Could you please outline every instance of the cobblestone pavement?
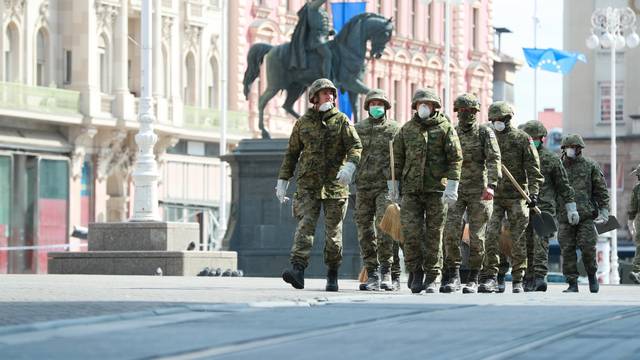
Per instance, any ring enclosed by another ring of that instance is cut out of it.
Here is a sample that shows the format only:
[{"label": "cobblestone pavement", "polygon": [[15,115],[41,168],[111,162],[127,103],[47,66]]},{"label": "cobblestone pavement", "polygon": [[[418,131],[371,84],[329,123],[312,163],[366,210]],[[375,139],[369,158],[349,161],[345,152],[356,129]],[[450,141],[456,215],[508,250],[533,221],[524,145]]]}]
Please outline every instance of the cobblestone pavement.
[{"label": "cobblestone pavement", "polygon": [[59,275],[1,275],[0,280],[0,358],[14,359],[27,358],[79,359],[94,358],[132,359],[165,358],[276,359],[359,358],[526,359],[540,358],[585,359],[598,357],[631,359],[640,357],[640,344],[636,330],[640,327],[640,286],[602,286],[600,294],[590,294],[585,285],[578,294],[562,294],[562,285],[552,285],[547,293],[503,294],[447,294],[411,295],[406,287],[399,293],[364,293],[357,290],[357,281],[340,281],[341,291],[337,293],[323,292],[324,280],[307,280],[306,290],[295,290],[277,278],[207,278]]}]

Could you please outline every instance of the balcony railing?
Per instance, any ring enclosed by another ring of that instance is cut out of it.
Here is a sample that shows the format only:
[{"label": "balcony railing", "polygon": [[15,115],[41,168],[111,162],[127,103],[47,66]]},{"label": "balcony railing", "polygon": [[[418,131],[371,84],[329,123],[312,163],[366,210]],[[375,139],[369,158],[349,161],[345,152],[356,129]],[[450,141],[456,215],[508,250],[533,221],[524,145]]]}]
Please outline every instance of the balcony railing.
[{"label": "balcony railing", "polygon": [[79,114],[79,106],[80,92],[62,89],[52,87],[44,87],[32,86],[16,83],[0,82],[0,108],[19,110],[60,115]]},{"label": "balcony railing", "polygon": [[[184,128],[197,129],[216,131],[219,131],[220,127],[220,110],[214,109],[193,107],[189,106],[184,106]],[[249,128],[248,119],[248,114],[244,112],[227,111],[227,128],[228,134],[250,136],[251,133]]]}]

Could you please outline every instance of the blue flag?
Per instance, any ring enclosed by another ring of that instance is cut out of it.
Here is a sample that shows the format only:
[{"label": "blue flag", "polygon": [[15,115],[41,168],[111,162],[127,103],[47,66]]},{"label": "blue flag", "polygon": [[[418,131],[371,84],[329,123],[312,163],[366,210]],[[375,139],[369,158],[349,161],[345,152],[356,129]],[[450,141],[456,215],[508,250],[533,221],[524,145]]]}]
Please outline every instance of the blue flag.
[{"label": "blue flag", "polygon": [[551,48],[546,49],[530,48],[523,48],[524,54],[527,62],[530,67],[548,71],[566,74],[570,72],[578,60],[587,63],[586,58],[584,54],[572,52],[568,52]]},{"label": "blue flag", "polygon": [[[331,5],[333,24],[334,28],[337,34],[347,22],[353,17],[364,12],[366,8],[366,1],[360,2],[340,2],[332,3]],[[350,118],[352,115],[352,111],[349,100],[348,93],[340,91],[338,102],[340,110]]]}]

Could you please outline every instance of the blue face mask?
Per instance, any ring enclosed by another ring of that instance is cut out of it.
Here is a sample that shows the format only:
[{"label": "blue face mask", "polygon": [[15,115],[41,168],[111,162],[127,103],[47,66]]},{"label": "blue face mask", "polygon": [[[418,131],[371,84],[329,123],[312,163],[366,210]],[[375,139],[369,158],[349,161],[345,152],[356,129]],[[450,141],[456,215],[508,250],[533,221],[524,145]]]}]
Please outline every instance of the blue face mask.
[{"label": "blue face mask", "polygon": [[376,119],[378,119],[385,115],[385,110],[384,106],[372,106],[369,108],[369,112],[372,117]]}]

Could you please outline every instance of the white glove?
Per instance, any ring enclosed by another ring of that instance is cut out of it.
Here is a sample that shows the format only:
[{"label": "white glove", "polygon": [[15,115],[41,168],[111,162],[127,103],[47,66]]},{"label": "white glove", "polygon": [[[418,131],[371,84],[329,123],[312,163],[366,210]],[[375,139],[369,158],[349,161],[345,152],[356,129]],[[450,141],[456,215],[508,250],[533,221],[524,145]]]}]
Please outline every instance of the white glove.
[{"label": "white glove", "polygon": [[579,215],[577,211],[577,206],[575,202],[565,203],[565,208],[567,212],[567,216],[569,224],[573,225],[577,225],[579,223],[580,219]]},{"label": "white glove", "polygon": [[284,203],[288,201],[289,199],[290,198],[286,197],[286,193],[289,183],[287,180],[279,179],[277,180],[276,191],[276,196],[278,199],[280,203]]},{"label": "white glove", "polygon": [[597,217],[594,221],[594,223],[599,224],[603,224],[607,222],[609,217],[609,213],[608,209],[604,208],[600,209]]},{"label": "white glove", "polygon": [[631,220],[628,220],[628,227],[629,231],[632,236],[636,234],[635,224],[633,219],[629,219]]},{"label": "white glove", "polygon": [[353,176],[354,173],[356,169],[356,165],[351,162],[346,162],[340,169],[336,177],[336,178],[340,184],[346,186],[350,184],[352,180]]},{"label": "white glove", "polygon": [[454,205],[457,200],[458,196],[457,193],[458,189],[459,181],[453,180],[447,180],[447,184],[441,199],[444,205],[444,202],[450,206]]},{"label": "white glove", "polygon": [[388,190],[388,196],[387,196],[389,200],[395,203],[399,203],[399,181],[395,180],[397,181],[388,180],[387,182]]}]

